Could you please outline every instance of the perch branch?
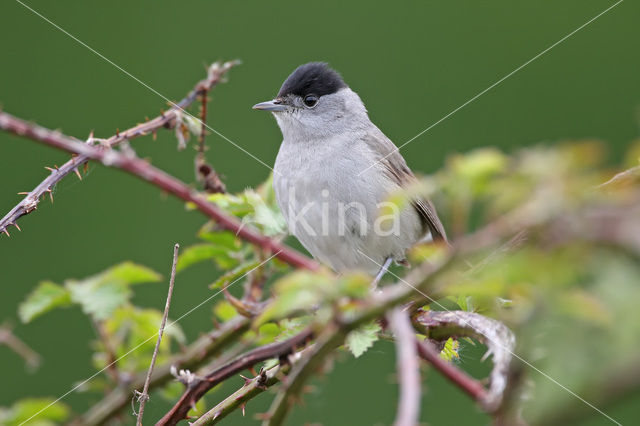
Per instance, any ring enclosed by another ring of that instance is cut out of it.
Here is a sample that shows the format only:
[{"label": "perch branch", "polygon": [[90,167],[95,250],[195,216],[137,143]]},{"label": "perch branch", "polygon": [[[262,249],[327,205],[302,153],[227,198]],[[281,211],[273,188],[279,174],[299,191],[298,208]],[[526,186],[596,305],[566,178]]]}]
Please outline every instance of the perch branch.
[{"label": "perch branch", "polygon": [[137,417],[137,426],[142,426],[142,421],[146,402],[149,398],[149,385],[156,360],[158,351],[162,340],[163,334],[167,319],[174,287],[179,248],[179,244],[174,244],[173,258],[168,292],[167,296],[161,324],[158,332],[158,336],[145,381],[142,393],[138,397],[138,401],[140,402],[139,411]]},{"label": "perch branch", "polygon": [[396,354],[396,368],[398,372],[398,379],[400,387],[398,407],[394,426],[413,426],[419,423],[421,399],[421,385],[420,370],[416,347],[414,344],[415,338],[415,332],[412,326],[411,321],[406,311],[400,306],[390,311],[387,317],[389,327],[392,331],[395,338]]},{"label": "perch branch", "polygon": [[281,260],[295,267],[313,270],[318,268],[317,263],[306,256],[270,238],[263,235],[254,229],[241,223],[238,219],[229,215],[208,201],[203,195],[198,193],[179,180],[139,158],[126,155],[110,149],[103,149],[80,142],[68,136],[22,120],[7,113],[0,111],[0,129],[76,154],[101,163],[106,166],[121,169],[164,190],[185,201],[193,203],[200,211],[208,216],[224,229],[234,232],[237,236],[273,254]]},{"label": "perch branch", "polygon": [[[219,83],[227,72],[239,62],[231,61],[223,64],[215,63],[209,67],[207,77],[196,84],[190,93],[183,99],[177,103],[173,103],[170,109],[154,119],[137,125],[124,131],[120,132],[103,141],[104,145],[112,147],[131,139],[153,133],[162,128],[170,128],[174,125],[176,116],[198,99],[199,95],[204,92],[208,92]],[[51,170],[51,174],[30,192],[26,194],[25,198],[0,220],[0,233],[8,233],[7,228],[12,225],[19,229],[17,222],[19,218],[35,210],[42,196],[52,192],[54,186],[70,173],[75,172],[80,176],[79,168],[89,161],[90,157],[81,154],[72,158],[64,164]],[[92,137],[86,142],[92,142]]]}]

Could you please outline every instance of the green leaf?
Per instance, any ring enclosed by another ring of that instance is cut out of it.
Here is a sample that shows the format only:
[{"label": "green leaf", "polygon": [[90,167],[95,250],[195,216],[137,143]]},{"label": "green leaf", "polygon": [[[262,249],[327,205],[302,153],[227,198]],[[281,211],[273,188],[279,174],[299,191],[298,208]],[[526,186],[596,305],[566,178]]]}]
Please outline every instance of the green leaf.
[{"label": "green leaf", "polygon": [[66,284],[69,291],[73,302],[80,305],[84,313],[91,316],[98,321],[104,320],[110,317],[114,310],[123,305],[128,301],[132,293],[130,289],[126,283],[120,281],[104,282],[99,281],[89,282],[73,282],[71,281]]},{"label": "green leaf", "polygon": [[459,353],[460,345],[459,341],[453,338],[448,338],[446,342],[444,347],[440,353],[440,357],[447,361],[451,362],[451,361],[459,359]]},{"label": "green leaf", "polygon": [[179,257],[177,265],[177,271],[181,271],[194,264],[208,260],[212,260],[216,262],[217,265],[223,269],[227,269],[238,264],[238,260],[231,256],[229,248],[224,246],[204,243],[191,246],[182,251]]},{"label": "green leaf", "polygon": [[47,312],[57,307],[64,306],[68,306],[72,303],[69,292],[61,286],[50,281],[44,281],[37,286],[20,305],[18,311],[19,316],[22,322],[27,323]]},{"label": "green leaf", "polygon": [[381,330],[380,326],[376,323],[372,322],[361,327],[349,333],[346,338],[346,345],[356,359],[357,358],[367,351],[371,347],[373,346],[374,342],[378,340],[378,334]]},{"label": "green leaf", "polygon": [[162,275],[147,267],[128,261],[126,261],[108,269],[101,274],[102,280],[119,280],[129,284],[134,284],[146,282],[157,282],[162,279]]},{"label": "green leaf", "polygon": [[231,319],[237,315],[236,309],[228,302],[225,300],[216,304],[213,309],[215,315],[223,322],[225,322]]},{"label": "green leaf", "polygon": [[303,312],[335,299],[338,294],[334,276],[327,271],[322,271],[318,272],[302,271],[298,271],[291,273],[277,281],[274,285],[274,289],[276,296],[274,300],[256,320],[256,325],[260,325],[272,320],[282,319],[295,312]]},{"label": "green leaf", "polygon": [[65,280],[65,285],[70,294],[72,301],[82,307],[83,312],[91,316],[98,321],[105,320],[119,307],[127,303],[132,293],[129,285],[145,282],[160,281],[161,275],[146,267],[129,262],[124,262],[108,269],[97,275],[81,280]]},{"label": "green leaf", "polygon": [[[18,401],[8,408],[0,408],[0,424],[7,426],[16,426],[28,422],[29,425],[42,426],[49,426],[63,423],[69,416],[69,408],[63,403],[57,402],[52,398],[26,398]],[[30,417],[38,415],[33,419]]]},{"label": "green leaf", "polygon": [[255,261],[251,262],[242,264],[220,276],[215,282],[210,285],[210,289],[220,288],[227,283],[231,283],[239,279],[254,269],[261,265],[261,262]]},{"label": "green leaf", "polygon": [[[118,357],[130,354],[119,361],[118,365],[121,370],[132,372],[146,371],[151,356],[155,347],[158,332],[162,318],[162,312],[154,309],[142,309],[129,305],[116,309],[113,313],[104,323],[104,329]],[[186,344],[186,337],[179,326],[168,319],[157,357],[159,362],[170,355],[171,342],[174,338],[180,344]],[[97,368],[104,367],[106,358],[95,358]]]}]

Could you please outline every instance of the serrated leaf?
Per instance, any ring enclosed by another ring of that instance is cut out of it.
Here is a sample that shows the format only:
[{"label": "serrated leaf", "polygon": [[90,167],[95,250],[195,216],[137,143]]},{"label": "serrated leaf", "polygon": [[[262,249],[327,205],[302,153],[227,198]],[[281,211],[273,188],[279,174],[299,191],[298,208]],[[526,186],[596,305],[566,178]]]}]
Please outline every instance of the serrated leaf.
[{"label": "serrated leaf", "polygon": [[346,338],[346,345],[355,358],[357,358],[366,352],[369,348],[373,346],[374,342],[378,340],[378,334],[381,330],[380,326],[376,323],[369,323],[349,333]]},{"label": "serrated leaf", "polygon": [[220,276],[216,281],[208,287],[212,289],[216,288],[220,288],[227,283],[231,283],[239,279],[254,269],[261,265],[261,262],[255,261],[242,264]]},{"label": "serrated leaf", "polygon": [[[28,421],[30,425],[45,426],[51,426],[62,423],[69,417],[69,408],[64,403],[58,402],[51,398],[25,398],[15,402],[10,408],[0,408],[0,424],[7,426],[15,426],[20,425]],[[30,418],[37,414],[37,418],[32,419]]]},{"label": "serrated leaf", "polygon": [[126,283],[120,281],[102,282],[70,282],[66,283],[73,302],[80,305],[84,313],[91,316],[98,321],[105,320],[119,307],[125,304],[129,299],[132,293],[130,289]]},{"label": "serrated leaf", "polygon": [[149,268],[129,262],[124,262],[108,269],[97,275],[81,280],[65,280],[65,287],[69,291],[72,301],[80,305],[84,313],[90,315],[97,321],[105,320],[118,308],[127,303],[132,293],[130,285],[145,282],[156,282],[160,280],[161,276]]},{"label": "serrated leaf", "polygon": [[223,269],[227,269],[236,265],[239,262],[230,255],[229,249],[227,247],[210,244],[197,244],[184,249],[178,258],[178,262],[176,267],[177,271],[181,271],[194,264],[208,260],[213,260],[217,265]]},{"label": "serrated leaf", "polygon": [[18,313],[20,318],[23,323],[27,323],[47,312],[57,307],[64,306],[68,306],[72,303],[69,292],[61,286],[50,281],[43,281],[35,288],[19,306]]}]

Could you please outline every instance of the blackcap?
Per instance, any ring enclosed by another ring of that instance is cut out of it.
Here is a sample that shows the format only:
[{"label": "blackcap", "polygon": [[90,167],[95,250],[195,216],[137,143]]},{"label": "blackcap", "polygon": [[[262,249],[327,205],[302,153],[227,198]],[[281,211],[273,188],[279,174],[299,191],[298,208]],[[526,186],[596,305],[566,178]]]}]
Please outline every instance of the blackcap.
[{"label": "blackcap", "polygon": [[276,198],[290,231],[315,258],[339,272],[349,269],[360,269],[374,275],[393,260],[399,263],[404,263],[407,249],[419,241],[427,238],[446,241],[446,234],[432,203],[426,199],[413,199],[409,206],[400,209],[397,203],[389,203],[389,195],[417,180],[397,148],[370,119],[361,98],[347,86],[339,74],[324,63],[313,62],[299,66],[285,81],[275,99],[254,105],[254,109],[268,111],[273,114],[284,136],[274,166],[274,187]]}]

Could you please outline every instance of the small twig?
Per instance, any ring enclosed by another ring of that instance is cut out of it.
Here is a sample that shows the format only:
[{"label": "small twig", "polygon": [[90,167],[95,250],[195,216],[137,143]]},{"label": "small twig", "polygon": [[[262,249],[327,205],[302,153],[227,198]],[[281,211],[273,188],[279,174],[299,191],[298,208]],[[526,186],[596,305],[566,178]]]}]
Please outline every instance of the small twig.
[{"label": "small twig", "polygon": [[8,325],[0,326],[0,345],[5,344],[24,360],[28,368],[35,369],[40,365],[40,355],[31,348],[14,334]]},{"label": "small twig", "polygon": [[605,190],[618,189],[632,184],[635,182],[640,181],[640,166],[636,166],[634,167],[618,173],[611,178],[607,181],[597,186],[596,189],[601,190]]},{"label": "small twig", "polygon": [[284,262],[296,267],[313,270],[318,269],[318,264],[306,256],[291,248],[277,241],[262,234],[250,226],[246,226],[233,216],[223,211],[213,204],[200,194],[195,192],[187,185],[176,178],[153,166],[139,158],[126,156],[113,150],[105,150],[79,142],[73,138],[37,125],[25,121],[0,110],[0,129],[94,160],[100,162],[104,165],[121,169],[170,193],[185,201],[193,203],[196,208],[214,220],[220,227],[233,232],[239,237],[273,254]]},{"label": "small twig", "polygon": [[155,364],[157,356],[162,339],[167,319],[174,287],[179,248],[179,244],[174,244],[173,258],[168,293],[166,300],[165,307],[160,327],[158,332],[158,336],[147,375],[145,381],[142,393],[138,397],[138,401],[140,402],[139,411],[137,417],[137,426],[141,426],[146,402],[149,398],[149,394],[148,394],[151,377]]},{"label": "small twig", "polygon": [[[163,128],[171,128],[177,116],[194,102],[203,89],[208,91],[222,81],[225,74],[233,67],[239,63],[238,61],[231,61],[223,64],[214,63],[209,68],[207,78],[197,83],[194,89],[183,99],[177,103],[172,103],[172,107],[167,112],[162,112],[159,116],[121,132],[117,131],[115,135],[107,139],[96,139],[92,133],[86,143],[91,143],[99,140],[104,147],[114,147],[125,141],[150,134],[154,135],[157,130]],[[75,172],[81,179],[80,167],[86,164],[90,158],[84,155],[79,155],[74,157],[61,166],[51,170],[51,174],[30,192],[23,194],[27,196],[0,220],[0,233],[7,233],[7,228],[12,225],[19,229],[17,221],[20,217],[30,213],[36,209],[41,197],[47,193],[53,198],[51,194],[54,186],[69,174]]]},{"label": "small twig", "polygon": [[415,333],[408,315],[406,311],[401,307],[396,307],[387,316],[389,326],[392,331],[395,338],[396,354],[396,368],[398,372],[398,379],[400,387],[398,408],[394,425],[399,426],[416,426],[419,422],[420,411],[421,385],[420,370],[415,342]]},{"label": "small twig", "polygon": [[104,347],[107,357],[107,373],[116,385],[120,380],[120,375],[118,369],[116,352],[112,345],[109,337],[104,328],[104,324],[96,320],[92,320],[93,325]]}]

